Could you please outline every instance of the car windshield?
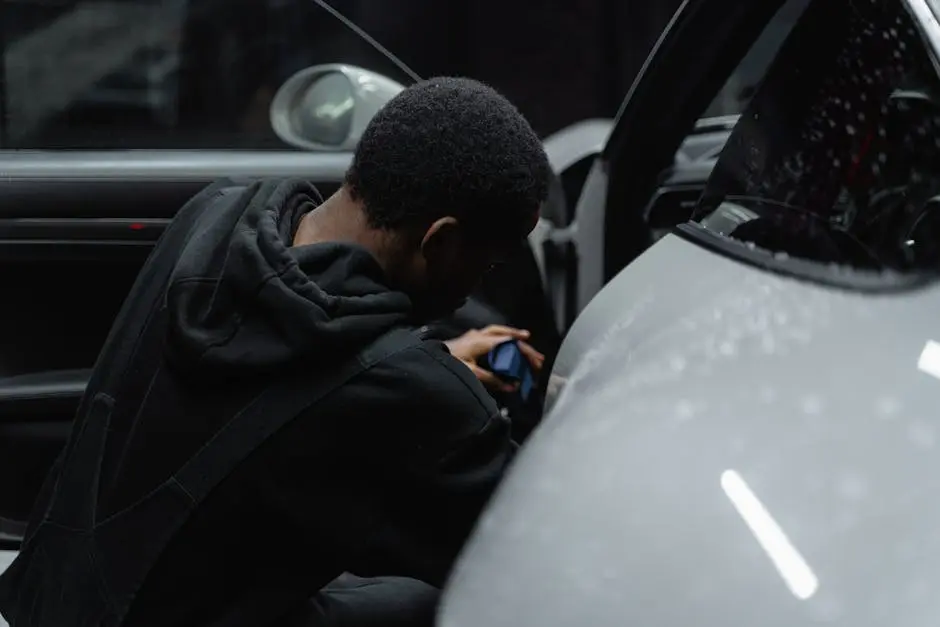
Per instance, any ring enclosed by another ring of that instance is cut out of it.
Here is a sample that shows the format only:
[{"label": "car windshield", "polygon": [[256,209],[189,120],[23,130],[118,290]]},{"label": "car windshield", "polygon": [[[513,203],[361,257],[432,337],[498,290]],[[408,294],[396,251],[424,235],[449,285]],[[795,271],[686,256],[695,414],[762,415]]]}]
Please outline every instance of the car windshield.
[{"label": "car windshield", "polygon": [[746,106],[713,171],[695,214],[708,230],[769,250],[814,261],[845,264],[864,269],[902,271],[940,270],[940,78],[928,25],[902,0],[816,0],[802,14]]}]

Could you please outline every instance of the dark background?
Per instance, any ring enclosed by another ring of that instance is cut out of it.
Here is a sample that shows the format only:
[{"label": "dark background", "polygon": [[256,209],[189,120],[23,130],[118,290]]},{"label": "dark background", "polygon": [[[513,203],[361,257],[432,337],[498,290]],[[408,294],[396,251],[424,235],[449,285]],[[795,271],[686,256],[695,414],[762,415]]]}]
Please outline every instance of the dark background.
[{"label": "dark background", "polygon": [[[71,97],[70,104],[27,133],[2,133],[2,123],[16,127],[13,119],[4,119],[3,106],[18,90],[34,90],[33,81],[5,83],[3,76],[33,72],[32,65],[54,72],[57,64],[5,54],[0,69],[0,148],[284,148],[270,130],[267,107],[278,86],[293,72],[314,64],[343,62],[378,71],[408,85],[409,77],[311,0],[119,0],[93,3],[88,0],[0,0],[0,50],[5,50],[80,7],[100,12],[102,21],[126,3],[162,8],[179,6],[179,72],[171,78],[177,95],[171,122],[141,107],[104,105],[93,97]],[[613,116],[652,47],[679,4],[679,0],[330,0],[336,7],[423,76],[458,75],[473,77],[493,85],[514,101],[542,136],[585,118]],[[107,84],[138,81],[146,62],[144,58],[129,60],[123,73],[109,78]],[[146,22],[129,25],[143,42],[149,30]],[[69,49],[88,45],[79,36]]]},{"label": "dark background", "polygon": [[[645,58],[680,2],[673,0],[332,0],[336,7],[424,77],[447,74],[470,76],[495,86],[517,104],[543,136],[576,121],[592,117],[612,117]],[[253,67],[267,76],[246,77],[249,89],[275,76],[280,80],[304,66],[335,59],[376,70],[405,82],[408,77],[312,2],[292,0],[260,3],[255,0],[227,0],[229,11],[209,11],[193,26],[188,39],[192,46],[206,45],[210,54],[213,29],[240,33],[243,40],[257,39],[258,25],[264,23],[270,35],[266,54],[281,57]],[[185,104],[195,115],[210,95],[206,94]],[[183,89],[188,94],[199,95],[199,89]]]}]

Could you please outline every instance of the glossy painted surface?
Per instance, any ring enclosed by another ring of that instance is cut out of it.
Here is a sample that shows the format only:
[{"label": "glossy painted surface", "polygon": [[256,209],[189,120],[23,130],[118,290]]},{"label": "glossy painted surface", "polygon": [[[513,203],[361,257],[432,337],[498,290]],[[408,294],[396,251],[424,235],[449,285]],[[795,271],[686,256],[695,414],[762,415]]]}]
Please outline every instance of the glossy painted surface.
[{"label": "glossy painted surface", "polygon": [[444,601],[440,623],[443,627],[676,625],[791,627],[821,623],[847,627],[936,625],[940,617],[940,506],[937,408],[940,403],[940,285],[909,293],[877,296],[840,291],[770,274],[669,235],[617,276],[582,313],[563,346],[555,368],[559,390],[548,418],[527,446],[489,508],[456,569]]}]

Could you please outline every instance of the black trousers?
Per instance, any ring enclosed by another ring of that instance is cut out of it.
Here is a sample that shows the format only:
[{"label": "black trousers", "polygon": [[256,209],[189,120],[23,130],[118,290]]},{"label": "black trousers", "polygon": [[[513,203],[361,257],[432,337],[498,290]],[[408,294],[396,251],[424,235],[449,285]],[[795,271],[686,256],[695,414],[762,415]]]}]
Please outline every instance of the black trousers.
[{"label": "black trousers", "polygon": [[420,581],[402,577],[361,578],[350,574],[344,574],[329,584],[303,606],[292,612],[278,627],[433,627],[440,590]]}]

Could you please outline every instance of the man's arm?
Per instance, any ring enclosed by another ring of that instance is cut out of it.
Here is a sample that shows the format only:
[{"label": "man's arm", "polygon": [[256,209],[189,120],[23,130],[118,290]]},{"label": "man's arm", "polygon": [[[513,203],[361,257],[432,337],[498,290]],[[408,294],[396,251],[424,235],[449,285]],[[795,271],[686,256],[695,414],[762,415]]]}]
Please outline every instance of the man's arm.
[{"label": "man's arm", "polygon": [[[386,438],[390,454],[381,456],[387,466],[376,481],[381,484],[381,515],[353,571],[363,576],[396,574],[414,577],[438,586],[442,585],[456,557],[497,485],[505,473],[517,449],[510,436],[510,424],[470,370],[436,342],[427,342],[394,356],[365,378],[382,385],[381,395],[387,399],[374,434]],[[395,424],[392,430],[384,423],[388,418]]]}]

